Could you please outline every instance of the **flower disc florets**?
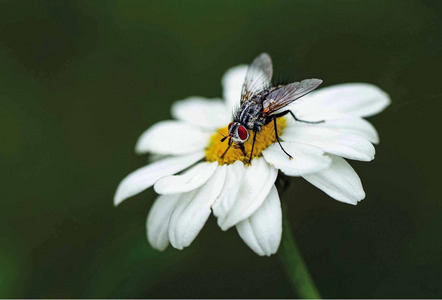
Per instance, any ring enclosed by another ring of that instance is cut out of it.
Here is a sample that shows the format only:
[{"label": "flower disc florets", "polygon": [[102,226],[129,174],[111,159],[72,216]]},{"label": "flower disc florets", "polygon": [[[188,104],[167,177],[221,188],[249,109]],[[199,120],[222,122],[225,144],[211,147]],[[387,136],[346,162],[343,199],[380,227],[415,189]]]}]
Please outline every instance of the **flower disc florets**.
[{"label": "flower disc florets", "polygon": [[[212,162],[216,161],[220,164],[231,164],[237,161],[241,161],[247,164],[249,160],[253,142],[253,132],[250,132],[250,138],[243,144],[247,155],[245,157],[242,150],[233,146],[228,150],[226,154],[222,157],[228,146],[228,141],[221,142],[221,137],[228,135],[228,126],[221,128],[212,136],[209,145],[205,152],[206,156],[206,161]],[[262,151],[269,147],[271,145],[276,142],[275,130],[273,122],[261,128],[263,129],[257,133],[255,144],[253,151],[252,159],[258,157],[262,157]],[[281,135],[287,123],[285,118],[282,117],[277,119],[278,134]]]}]

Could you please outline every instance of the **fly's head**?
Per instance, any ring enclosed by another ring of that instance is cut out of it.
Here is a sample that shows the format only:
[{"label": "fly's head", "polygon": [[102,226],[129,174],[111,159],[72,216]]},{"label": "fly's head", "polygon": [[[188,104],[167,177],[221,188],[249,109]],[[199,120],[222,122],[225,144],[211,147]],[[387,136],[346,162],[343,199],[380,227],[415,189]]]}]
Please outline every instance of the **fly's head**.
[{"label": "fly's head", "polygon": [[233,143],[237,144],[239,145],[244,143],[248,140],[249,136],[249,132],[247,128],[240,123],[238,122],[231,122],[228,127],[229,131],[228,136],[232,138]]}]

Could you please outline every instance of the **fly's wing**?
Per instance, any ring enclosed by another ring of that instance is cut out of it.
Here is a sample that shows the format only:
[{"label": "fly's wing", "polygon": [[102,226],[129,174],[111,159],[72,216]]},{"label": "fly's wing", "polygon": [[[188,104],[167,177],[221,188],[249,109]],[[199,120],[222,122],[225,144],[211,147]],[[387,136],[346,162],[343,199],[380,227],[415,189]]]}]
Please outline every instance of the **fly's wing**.
[{"label": "fly's wing", "polygon": [[263,53],[256,57],[253,61],[249,66],[247,72],[244,83],[242,88],[241,99],[241,104],[246,100],[251,98],[255,94],[270,86],[270,82],[272,77],[273,71],[272,62],[270,57],[267,53]]},{"label": "fly's wing", "polygon": [[271,92],[266,98],[263,102],[263,117],[267,116],[280,109],[286,106],[317,88],[323,81],[319,79],[307,79],[300,82],[295,82],[282,87]]}]

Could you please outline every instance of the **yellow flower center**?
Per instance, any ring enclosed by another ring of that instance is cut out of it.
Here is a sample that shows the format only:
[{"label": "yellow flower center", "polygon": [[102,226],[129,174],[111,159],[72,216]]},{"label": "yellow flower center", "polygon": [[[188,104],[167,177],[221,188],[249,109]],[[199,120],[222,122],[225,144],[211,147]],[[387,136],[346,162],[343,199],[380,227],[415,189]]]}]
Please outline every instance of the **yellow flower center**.
[{"label": "yellow flower center", "polygon": [[[228,146],[228,138],[224,142],[220,142],[223,137],[228,135],[228,126],[220,128],[216,133],[212,135],[210,143],[206,151],[206,161],[212,162],[216,161],[220,164],[231,164],[239,160],[244,163],[248,163],[253,142],[253,131],[249,130],[250,138],[242,145],[244,145],[246,156],[240,148],[238,148],[233,144],[223,157],[222,157]],[[276,141],[274,126],[273,121],[265,126],[263,126],[261,131],[257,132],[255,144],[254,146],[252,159],[256,157],[261,157],[263,151]],[[283,130],[286,126],[286,120],[283,116],[277,119],[278,136],[280,136]]]}]

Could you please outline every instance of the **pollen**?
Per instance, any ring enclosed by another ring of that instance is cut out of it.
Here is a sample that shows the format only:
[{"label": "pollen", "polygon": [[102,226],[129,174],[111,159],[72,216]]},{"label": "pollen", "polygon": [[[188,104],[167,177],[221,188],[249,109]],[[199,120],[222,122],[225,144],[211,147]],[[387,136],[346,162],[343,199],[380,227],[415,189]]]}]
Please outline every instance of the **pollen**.
[{"label": "pollen", "polygon": [[[212,135],[209,145],[205,152],[206,154],[206,161],[212,162],[216,161],[220,164],[231,164],[239,160],[245,163],[249,162],[253,141],[253,131],[249,130],[250,137],[244,144],[246,156],[240,148],[238,148],[233,144],[224,156],[222,157],[228,146],[228,138],[224,142],[220,142],[223,137],[228,135],[228,126],[218,129],[216,133]],[[252,159],[258,157],[262,157],[262,151],[269,147],[272,144],[276,142],[275,127],[273,122],[272,122],[262,127],[261,131],[257,132],[255,144],[254,146]],[[287,123],[284,117],[277,118],[277,125],[278,135],[280,136]]]}]

